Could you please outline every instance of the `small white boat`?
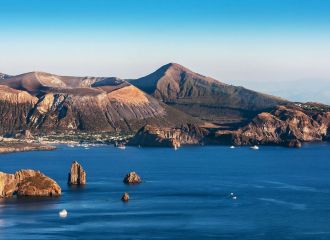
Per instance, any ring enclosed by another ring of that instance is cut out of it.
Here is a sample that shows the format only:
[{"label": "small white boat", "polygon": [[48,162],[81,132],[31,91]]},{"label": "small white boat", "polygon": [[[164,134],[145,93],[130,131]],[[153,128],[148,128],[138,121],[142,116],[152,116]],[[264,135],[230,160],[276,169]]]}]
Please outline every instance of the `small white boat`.
[{"label": "small white boat", "polygon": [[238,198],[235,196],[233,196],[232,199],[235,200]]},{"label": "small white boat", "polygon": [[76,147],[72,144],[68,144],[67,146],[71,148],[72,148]]},{"label": "small white boat", "polygon": [[116,147],[123,150],[127,148],[126,147],[125,144],[121,143],[117,143],[119,144],[116,144]]},{"label": "small white boat", "polygon": [[256,145],[253,146],[249,148],[253,150],[258,150],[260,148]]},{"label": "small white boat", "polygon": [[67,217],[68,214],[66,210],[64,209],[60,211],[59,214],[60,217],[63,218]]},{"label": "small white boat", "polygon": [[230,146],[231,149],[234,149],[236,147],[234,146]]}]

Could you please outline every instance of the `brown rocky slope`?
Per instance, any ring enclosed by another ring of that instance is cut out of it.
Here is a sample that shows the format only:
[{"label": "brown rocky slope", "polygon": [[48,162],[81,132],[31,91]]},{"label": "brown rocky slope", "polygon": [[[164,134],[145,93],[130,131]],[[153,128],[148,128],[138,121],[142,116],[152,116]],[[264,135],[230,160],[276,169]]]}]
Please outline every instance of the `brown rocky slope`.
[{"label": "brown rocky slope", "polygon": [[204,143],[204,139],[208,134],[208,130],[205,129],[192,124],[186,124],[188,125],[183,125],[179,127],[173,128],[161,128],[149,125],[145,126],[138,131],[133,138],[129,141],[128,145],[135,145],[151,147],[172,147],[176,148],[182,145],[196,145]]},{"label": "brown rocky slope", "polygon": [[157,126],[174,126],[179,123],[194,122],[199,121],[187,115],[162,103],[125,81],[115,78],[95,78],[87,77],[83,78],[75,77],[62,77],[46,73],[34,72],[6,78],[0,81],[0,113],[2,117],[0,119],[0,134],[13,133],[17,132],[21,130],[29,129],[34,133],[47,133],[51,131],[63,132],[74,131],[87,131],[96,132],[100,131],[111,132],[134,132],[146,124],[153,124]]},{"label": "brown rocky slope", "polygon": [[[312,103],[302,104],[295,104],[279,98],[256,92],[240,87],[231,86],[193,72],[179,64],[167,64],[148,76],[128,82],[117,78],[77,77],[59,76],[41,72],[35,72],[12,76],[7,75],[0,80],[0,135],[13,134],[28,130],[34,135],[51,133],[82,132],[106,132],[137,133],[129,143],[133,145],[150,146],[165,146],[176,147],[182,144],[234,144],[238,145],[259,144],[283,144],[293,146],[299,146],[299,142],[329,140],[329,116],[330,108],[324,105]],[[223,130],[225,125],[230,126],[229,130]]]},{"label": "brown rocky slope", "polygon": [[11,197],[15,194],[18,196],[29,196],[40,197],[61,196],[61,189],[55,181],[38,171],[30,170],[21,170],[13,174],[9,174],[0,172],[0,198],[7,197]]},{"label": "brown rocky slope", "polygon": [[218,143],[241,145],[268,144],[285,145],[289,146],[292,145],[292,141],[306,142],[327,140],[329,138],[330,128],[330,113],[328,105],[309,104],[301,104],[285,106],[277,106],[273,111],[260,113],[247,125],[237,130],[231,131],[225,131],[221,130],[216,132],[215,137]]},{"label": "brown rocky slope", "polygon": [[144,77],[137,79],[129,80],[132,84],[162,101],[172,106],[193,116],[198,117],[204,120],[213,122],[220,125],[234,123],[243,123],[249,120],[257,114],[280,104],[285,104],[289,101],[277,97],[264,94],[240,87],[229,85],[194,72],[176,63],[170,63],[160,68],[154,72]]}]

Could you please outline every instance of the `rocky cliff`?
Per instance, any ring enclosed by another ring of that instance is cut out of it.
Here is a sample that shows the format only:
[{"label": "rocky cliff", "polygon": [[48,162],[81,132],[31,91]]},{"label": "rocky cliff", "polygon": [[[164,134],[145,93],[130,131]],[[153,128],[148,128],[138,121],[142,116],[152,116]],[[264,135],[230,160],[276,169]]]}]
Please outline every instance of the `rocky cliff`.
[{"label": "rocky cliff", "polygon": [[198,121],[189,116],[162,103],[125,81],[115,78],[93,78],[63,77],[44,73],[36,72],[10,77],[0,81],[0,113],[2,117],[0,119],[0,134],[13,133],[21,130],[28,129],[34,133],[65,132],[71,131],[112,132],[134,132],[146,124],[153,124],[159,126],[174,126],[180,123],[193,122]]},{"label": "rocky cliff", "polygon": [[86,183],[86,173],[81,165],[76,161],[74,161],[71,165],[70,171],[68,175],[68,184],[71,185],[85,185]]},{"label": "rocky cliff", "polygon": [[218,143],[242,145],[267,144],[278,144],[291,146],[296,141],[302,142],[321,141],[329,137],[330,121],[330,110],[328,106],[317,104],[300,104],[285,106],[277,106],[273,111],[260,113],[247,125],[237,130],[231,131],[225,131],[221,130],[216,133],[215,139],[217,139]]},{"label": "rocky cliff", "polygon": [[207,130],[192,124],[187,124],[180,127],[174,128],[161,128],[153,126],[147,125],[140,129],[134,137],[130,140],[129,145],[136,145],[154,147],[179,147],[182,145],[192,145],[203,144],[204,137],[208,134]]},{"label": "rocky cliff", "polygon": [[0,198],[7,197],[11,197],[15,194],[18,196],[35,196],[39,197],[56,196],[61,196],[61,189],[55,181],[38,171],[30,170],[21,170],[13,174],[9,174],[0,172]]}]

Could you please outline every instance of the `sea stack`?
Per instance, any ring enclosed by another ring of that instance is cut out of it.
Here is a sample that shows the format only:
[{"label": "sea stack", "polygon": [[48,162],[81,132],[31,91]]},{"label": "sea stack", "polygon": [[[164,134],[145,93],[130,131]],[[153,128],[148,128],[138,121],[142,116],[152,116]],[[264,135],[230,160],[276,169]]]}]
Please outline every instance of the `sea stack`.
[{"label": "sea stack", "polygon": [[68,175],[68,184],[71,185],[85,185],[86,183],[86,173],[83,168],[77,161],[73,161],[71,165],[71,167],[70,171]]},{"label": "sea stack", "polygon": [[129,194],[126,192],[125,192],[122,197],[121,200],[124,202],[128,202],[129,198]]},{"label": "sea stack", "polygon": [[131,172],[127,174],[124,179],[123,182],[127,184],[137,184],[141,183],[141,179],[137,173],[135,172]]}]

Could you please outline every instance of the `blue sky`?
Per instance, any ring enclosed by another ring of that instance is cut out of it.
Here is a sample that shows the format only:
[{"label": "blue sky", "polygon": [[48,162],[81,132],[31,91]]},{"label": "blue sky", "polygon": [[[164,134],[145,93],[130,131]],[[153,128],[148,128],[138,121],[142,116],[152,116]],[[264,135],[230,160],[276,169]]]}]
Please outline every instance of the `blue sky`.
[{"label": "blue sky", "polygon": [[0,72],[15,74],[30,71],[44,71],[67,75],[77,75],[116,76],[124,78],[130,78],[142,76],[169,62],[177,62],[193,70],[228,83],[237,84],[299,100],[316,100],[330,103],[330,57],[330,0],[192,0],[120,0],[116,1],[106,0],[56,0],[51,1],[33,0],[0,0]]}]

